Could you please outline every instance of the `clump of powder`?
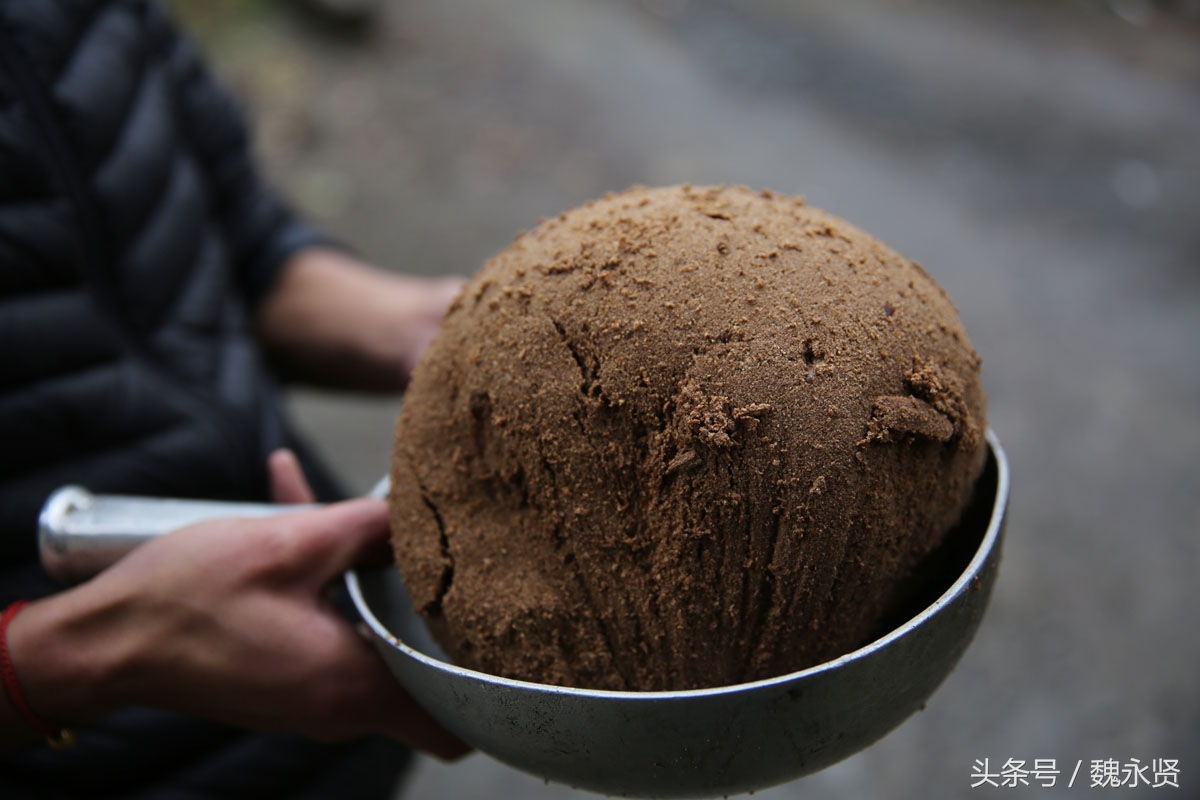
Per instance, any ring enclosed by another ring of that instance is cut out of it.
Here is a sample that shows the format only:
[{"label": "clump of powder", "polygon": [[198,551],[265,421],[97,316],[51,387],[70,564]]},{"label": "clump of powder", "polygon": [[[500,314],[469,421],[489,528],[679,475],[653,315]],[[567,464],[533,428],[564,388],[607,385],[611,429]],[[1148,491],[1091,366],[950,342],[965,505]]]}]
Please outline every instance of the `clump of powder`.
[{"label": "clump of powder", "polygon": [[397,426],[390,499],[395,554],[412,598],[445,649],[461,664],[503,676],[571,686],[639,690],[687,689],[756,680],[820,663],[863,645],[874,632],[896,587],[959,519],[984,462],[985,405],[977,357],[947,295],[916,265],[856,228],[795,198],[740,189],[683,187],[626,190],[545,221],[488,261],[458,297],[413,379]]}]

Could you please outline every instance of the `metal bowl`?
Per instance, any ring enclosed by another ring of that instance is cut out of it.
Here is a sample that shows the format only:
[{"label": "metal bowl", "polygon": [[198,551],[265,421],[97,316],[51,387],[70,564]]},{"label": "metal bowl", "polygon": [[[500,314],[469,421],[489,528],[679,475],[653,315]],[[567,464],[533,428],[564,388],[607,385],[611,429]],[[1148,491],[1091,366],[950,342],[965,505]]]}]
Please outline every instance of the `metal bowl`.
[{"label": "metal bowl", "polygon": [[989,459],[968,511],[943,548],[925,562],[910,585],[911,608],[893,629],[868,645],[827,663],[767,680],[709,689],[669,692],[625,692],[576,689],[511,680],[449,664],[412,610],[398,572],[393,568],[351,570],[344,575],[348,591],[373,640],[394,675],[426,710],[465,742],[507,764],[539,777],[611,795],[664,798],[722,796],[762,789],[817,772],[873,744],[920,708],[953,668],[976,633],[997,573],[1010,478],[1005,455],[993,432],[988,431]]}]

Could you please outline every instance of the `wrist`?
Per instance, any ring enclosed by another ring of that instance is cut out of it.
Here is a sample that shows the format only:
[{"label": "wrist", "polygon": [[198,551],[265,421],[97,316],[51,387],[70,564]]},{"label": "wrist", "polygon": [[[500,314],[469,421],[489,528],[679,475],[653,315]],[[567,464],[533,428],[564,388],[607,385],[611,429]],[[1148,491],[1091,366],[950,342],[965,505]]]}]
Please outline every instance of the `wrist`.
[{"label": "wrist", "polygon": [[122,659],[100,631],[102,621],[113,609],[88,608],[78,595],[85,587],[30,603],[10,623],[7,634],[10,659],[26,702],[37,715],[57,725],[68,726],[87,723],[102,718],[118,706],[113,692]]}]

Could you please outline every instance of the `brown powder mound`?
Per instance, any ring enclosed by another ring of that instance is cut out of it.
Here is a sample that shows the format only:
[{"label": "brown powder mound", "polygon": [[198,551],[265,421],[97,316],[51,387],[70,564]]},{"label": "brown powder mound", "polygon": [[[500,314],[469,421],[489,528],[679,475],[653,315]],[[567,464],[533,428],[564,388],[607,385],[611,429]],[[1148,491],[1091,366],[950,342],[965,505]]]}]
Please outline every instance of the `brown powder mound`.
[{"label": "brown powder mound", "polygon": [[984,401],[977,357],[946,294],[919,267],[845,222],[795,199],[743,189],[633,188],[548,220],[487,262],[456,301],[411,383],[397,427],[391,502],[395,549],[409,592],[439,641],[458,663],[494,674],[546,683],[609,689],[656,690],[707,687],[765,678],[825,661],[867,643],[887,609],[890,592],[958,519],[984,462]]}]

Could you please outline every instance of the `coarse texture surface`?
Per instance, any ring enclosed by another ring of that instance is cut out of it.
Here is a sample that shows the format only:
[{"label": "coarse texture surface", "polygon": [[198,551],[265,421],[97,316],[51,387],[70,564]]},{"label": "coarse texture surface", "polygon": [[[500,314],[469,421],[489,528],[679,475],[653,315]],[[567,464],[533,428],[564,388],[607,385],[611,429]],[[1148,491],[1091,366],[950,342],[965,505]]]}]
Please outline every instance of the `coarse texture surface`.
[{"label": "coarse texture surface", "polygon": [[699,688],[759,679],[816,664],[860,646],[874,636],[899,582],[957,520],[984,460],[984,400],[978,359],[947,296],[919,267],[845,222],[793,198],[737,188],[631,189],[547,220],[487,262],[459,296],[412,382],[397,428],[391,499],[395,553],[415,604],[450,655],[465,666],[520,679],[583,687],[644,690]]}]

